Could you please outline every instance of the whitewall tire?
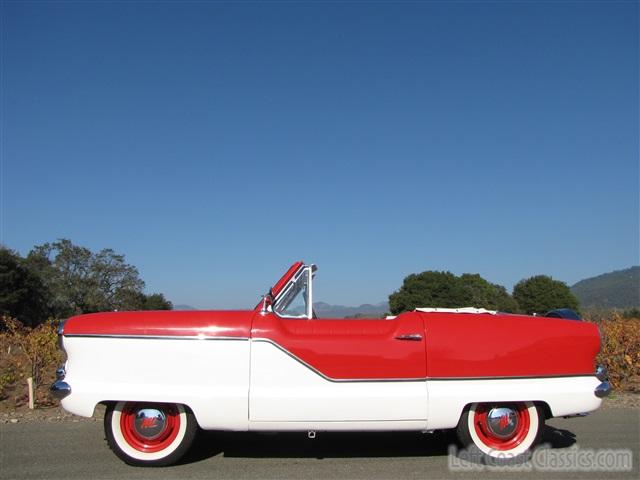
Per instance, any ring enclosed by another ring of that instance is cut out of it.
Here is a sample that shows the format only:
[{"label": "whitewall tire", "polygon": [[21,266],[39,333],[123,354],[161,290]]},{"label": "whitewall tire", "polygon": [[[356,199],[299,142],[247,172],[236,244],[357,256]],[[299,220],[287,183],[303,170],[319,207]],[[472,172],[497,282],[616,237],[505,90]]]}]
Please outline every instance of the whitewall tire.
[{"label": "whitewall tire", "polygon": [[184,455],[191,445],[197,432],[197,425],[193,414],[182,405],[176,404],[140,402],[118,402],[108,406],[104,419],[104,425],[107,442],[114,453],[127,464],[138,466],[165,466],[175,463]]},{"label": "whitewall tire", "polygon": [[544,427],[544,416],[540,408],[531,402],[511,402],[507,403],[473,403],[464,411],[457,428],[458,437],[462,444],[473,458],[480,457],[486,463],[508,463],[528,459],[534,446],[537,442]]}]

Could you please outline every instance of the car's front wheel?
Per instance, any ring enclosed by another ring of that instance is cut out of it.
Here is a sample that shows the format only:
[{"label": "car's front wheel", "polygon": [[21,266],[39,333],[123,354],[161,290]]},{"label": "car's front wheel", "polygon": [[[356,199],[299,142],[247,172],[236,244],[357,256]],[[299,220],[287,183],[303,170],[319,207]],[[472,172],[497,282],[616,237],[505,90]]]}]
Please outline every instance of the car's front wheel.
[{"label": "car's front wheel", "polygon": [[138,466],[165,466],[175,463],[186,453],[193,441],[197,432],[197,424],[192,413],[182,405],[178,404],[138,402],[118,402],[108,406],[104,419],[104,425],[107,442],[115,454],[127,464]]},{"label": "car's front wheel", "polygon": [[531,402],[513,402],[509,403],[475,403],[470,405],[462,415],[457,428],[458,438],[474,459],[478,455],[487,463],[506,463],[527,459],[538,439],[544,426],[544,416],[539,408]]}]

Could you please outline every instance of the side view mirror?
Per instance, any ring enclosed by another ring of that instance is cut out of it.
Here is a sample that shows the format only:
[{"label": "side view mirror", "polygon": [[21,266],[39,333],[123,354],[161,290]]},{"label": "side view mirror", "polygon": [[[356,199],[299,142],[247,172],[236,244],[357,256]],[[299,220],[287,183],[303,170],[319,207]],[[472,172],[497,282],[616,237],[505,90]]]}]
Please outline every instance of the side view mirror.
[{"label": "side view mirror", "polygon": [[265,294],[262,299],[262,305],[260,310],[260,314],[262,315],[266,315],[268,313],[272,312],[272,305],[273,299],[271,291],[268,292],[270,293]]}]

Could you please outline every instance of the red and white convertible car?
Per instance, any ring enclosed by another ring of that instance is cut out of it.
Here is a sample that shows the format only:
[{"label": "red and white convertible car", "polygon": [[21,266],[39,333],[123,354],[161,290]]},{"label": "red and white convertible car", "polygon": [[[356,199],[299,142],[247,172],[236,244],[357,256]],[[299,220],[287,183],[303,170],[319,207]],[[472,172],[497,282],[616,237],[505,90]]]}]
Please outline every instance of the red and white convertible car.
[{"label": "red and white convertible car", "polygon": [[595,367],[595,357],[600,347],[599,329],[593,324],[565,319],[512,315],[477,309],[420,309],[384,319],[319,319],[314,315],[312,282],[316,266],[296,262],[252,311],[181,311],[98,313],[72,317],[61,327],[59,340],[68,357],[51,389],[70,413],[90,417],[99,403],[107,406],[104,423],[108,444],[121,459],[132,465],[167,465],[176,462],[191,445],[197,429],[244,431],[383,431],[457,429],[461,442],[491,460],[525,456],[535,443],[547,418],[580,414],[596,410],[610,389],[604,370]]}]

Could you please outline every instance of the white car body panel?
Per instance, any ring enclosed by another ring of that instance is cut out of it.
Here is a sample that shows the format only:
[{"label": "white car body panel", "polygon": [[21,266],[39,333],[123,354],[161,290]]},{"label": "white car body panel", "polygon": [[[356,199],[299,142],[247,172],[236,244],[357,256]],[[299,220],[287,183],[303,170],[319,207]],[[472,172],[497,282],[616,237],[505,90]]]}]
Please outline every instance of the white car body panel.
[{"label": "white car body panel", "polygon": [[249,379],[249,339],[185,339],[86,337],[67,337],[63,341],[69,360],[66,365],[66,380],[72,387],[72,393],[61,401],[62,406],[71,413],[83,416],[92,416],[96,404],[103,401],[141,401],[183,403],[192,409],[200,426],[205,429],[248,430],[247,410]]},{"label": "white car body panel", "polygon": [[495,379],[427,380],[427,387],[429,395],[427,429],[444,429],[456,427],[465,406],[471,403],[482,402],[537,401],[548,404],[554,417],[595,411],[603,401],[592,393],[600,382],[595,376],[578,376],[576,377],[560,377]]},{"label": "white car body panel", "polygon": [[251,382],[249,411],[253,429],[255,422],[347,422],[416,421],[422,430],[426,425],[427,411],[427,399],[426,381],[346,381],[335,382],[324,378],[271,343],[262,341],[251,341]]}]

